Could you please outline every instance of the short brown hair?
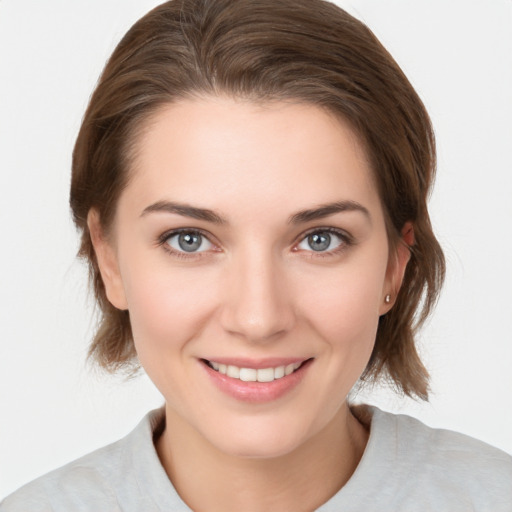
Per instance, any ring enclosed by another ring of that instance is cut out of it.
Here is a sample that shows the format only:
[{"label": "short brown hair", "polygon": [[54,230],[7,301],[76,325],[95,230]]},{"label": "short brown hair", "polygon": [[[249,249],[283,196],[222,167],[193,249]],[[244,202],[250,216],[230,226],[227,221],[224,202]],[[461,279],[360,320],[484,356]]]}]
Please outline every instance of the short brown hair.
[{"label": "short brown hair", "polygon": [[129,179],[129,168],[135,142],[145,121],[163,105],[194,95],[229,95],[256,101],[299,100],[325,108],[348,121],[364,143],[373,169],[385,213],[391,245],[401,243],[400,232],[406,222],[413,222],[415,238],[402,286],[393,309],[380,319],[374,350],[362,379],[367,381],[385,377],[406,395],[428,399],[428,374],[417,353],[413,336],[435,304],[444,276],[444,256],[432,230],[427,209],[427,201],[435,173],[435,145],[430,120],[422,102],[397,64],[365,25],[335,5],[322,0],[172,0],[157,7],[135,23],[120,42],[106,65],[86,111],[74,150],[70,202],[75,222],[82,235],[79,255],[88,261],[95,294],[102,316],[89,352],[103,367],[112,370],[137,364],[128,312],[115,309],[107,299],[87,225],[87,214],[92,207],[98,210],[103,228],[108,230],[114,215],[118,198]]}]

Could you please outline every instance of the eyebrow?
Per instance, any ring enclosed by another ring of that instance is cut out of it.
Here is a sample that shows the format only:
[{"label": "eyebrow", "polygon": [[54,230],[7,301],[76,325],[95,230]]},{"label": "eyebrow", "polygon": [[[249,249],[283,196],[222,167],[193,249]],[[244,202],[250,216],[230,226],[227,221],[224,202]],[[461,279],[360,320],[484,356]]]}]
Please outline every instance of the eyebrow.
[{"label": "eyebrow", "polygon": [[143,209],[141,217],[154,212],[161,212],[181,215],[182,216],[205,221],[217,224],[227,224],[227,220],[222,217],[210,209],[195,207],[187,204],[165,201],[159,201]]},{"label": "eyebrow", "polygon": [[300,211],[294,214],[289,218],[288,222],[294,224],[304,223],[324,218],[342,212],[352,212],[354,211],[363,213],[371,222],[371,216],[367,208],[357,202],[349,200],[341,201],[324,204],[312,209],[308,209]]},{"label": "eyebrow", "polygon": [[[228,224],[228,221],[212,210],[204,208],[195,207],[187,204],[168,201],[159,201],[143,209],[141,217],[154,212],[159,212],[175,214],[220,225]],[[345,200],[321,205],[315,208],[302,210],[290,216],[288,220],[289,224],[298,224],[320,219],[339,213],[346,212],[357,211],[363,213],[371,222],[371,216],[367,208],[359,203],[349,200]]]}]

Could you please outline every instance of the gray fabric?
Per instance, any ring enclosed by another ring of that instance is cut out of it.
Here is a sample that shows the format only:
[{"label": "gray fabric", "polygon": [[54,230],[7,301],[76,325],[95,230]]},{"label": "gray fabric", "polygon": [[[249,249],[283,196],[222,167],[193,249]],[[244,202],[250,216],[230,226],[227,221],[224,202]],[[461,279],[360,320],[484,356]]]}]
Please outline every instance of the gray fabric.
[{"label": "gray fabric", "polygon": [[512,512],[512,457],[506,453],[470,437],[448,430],[430,428],[414,418],[404,415],[394,415],[371,407],[373,416],[369,441],[360,463],[349,481],[332,499],[319,508],[317,512],[367,512],[371,511],[386,512]]},{"label": "gray fabric", "polygon": [[[512,512],[512,456],[464,435],[445,430],[433,429],[408,416],[390,414],[373,407],[367,407],[366,412],[372,416],[369,442],[359,466],[347,484],[333,497],[319,508],[317,512],[398,512],[452,511]],[[87,455],[24,486],[0,503],[0,512],[118,512],[151,512],[155,511],[176,512],[190,511],[175,491],[159,461],[153,442],[153,433],[163,421],[163,410],[156,410],[148,414],[132,433],[120,441]]]}]

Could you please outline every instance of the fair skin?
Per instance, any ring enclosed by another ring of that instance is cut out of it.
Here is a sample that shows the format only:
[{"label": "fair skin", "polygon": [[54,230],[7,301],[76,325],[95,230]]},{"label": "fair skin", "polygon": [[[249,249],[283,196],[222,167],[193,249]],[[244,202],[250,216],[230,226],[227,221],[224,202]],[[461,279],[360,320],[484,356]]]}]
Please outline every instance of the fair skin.
[{"label": "fair skin", "polygon": [[385,301],[386,294],[396,297],[409,254],[401,244],[390,252],[382,207],[363,148],[349,126],[315,106],[293,103],[264,103],[210,97],[179,101],[158,111],[138,142],[131,180],[121,195],[110,237],[103,233],[95,210],[89,214],[89,225],[109,299],[117,308],[129,310],[136,350],[143,367],[165,398],[166,428],[156,445],[161,462],[182,498],[194,511],[253,511],[312,510],[330,498],[351,477],[365,449],[368,433],[352,414],[345,399],[366,366],[374,345],[378,319],[394,305]]}]

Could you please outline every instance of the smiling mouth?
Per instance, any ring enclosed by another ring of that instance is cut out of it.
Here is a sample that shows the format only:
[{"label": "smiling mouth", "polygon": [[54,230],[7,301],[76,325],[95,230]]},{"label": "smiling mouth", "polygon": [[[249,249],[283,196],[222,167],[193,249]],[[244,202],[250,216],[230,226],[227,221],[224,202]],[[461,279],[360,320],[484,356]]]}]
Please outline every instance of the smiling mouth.
[{"label": "smiling mouth", "polygon": [[282,378],[292,374],[293,373],[310,360],[274,367],[260,369],[240,367],[233,365],[228,365],[203,359],[203,362],[212,369],[231,378],[246,382],[271,382]]}]

